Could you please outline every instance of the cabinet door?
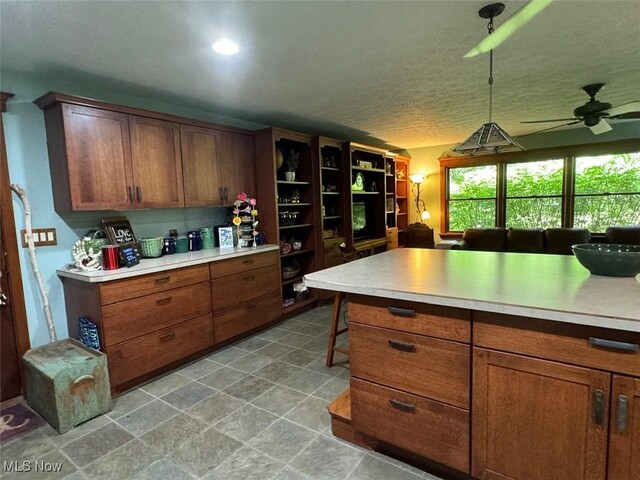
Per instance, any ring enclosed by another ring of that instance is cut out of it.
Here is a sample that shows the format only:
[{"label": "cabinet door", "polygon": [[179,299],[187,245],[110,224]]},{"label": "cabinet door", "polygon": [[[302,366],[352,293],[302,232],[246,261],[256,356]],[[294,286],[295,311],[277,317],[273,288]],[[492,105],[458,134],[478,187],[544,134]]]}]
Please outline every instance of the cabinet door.
[{"label": "cabinet door", "polygon": [[610,374],[594,370],[516,355],[474,348],[472,439],[472,473],[474,477],[490,480],[599,480],[605,478]]},{"label": "cabinet door", "polygon": [[184,125],[180,125],[180,131],[184,187],[185,206],[190,207],[215,206],[222,205],[222,186],[219,179],[218,169],[219,157],[216,142],[216,130]]},{"label": "cabinet door", "polygon": [[[103,210],[131,208],[132,204],[128,188],[131,184],[131,164],[130,141],[127,115],[78,105],[63,104],[62,109],[67,156],[68,182],[68,194],[70,198],[72,210]],[[67,189],[63,184],[57,185],[54,179],[54,194],[59,195]],[[59,165],[55,168],[64,168],[66,165]]]},{"label": "cabinet door", "polygon": [[235,200],[238,193],[245,192],[250,196],[254,196],[256,191],[255,180],[255,170],[253,137],[246,135],[231,132],[219,131],[217,134],[217,141],[219,165],[220,181],[224,188],[224,197],[223,201],[225,205],[231,205]]},{"label": "cabinet door", "polygon": [[178,124],[155,119],[135,116],[129,116],[130,131],[131,137],[132,163],[136,202],[136,207],[143,208],[168,208],[184,206],[179,128]]},{"label": "cabinet door", "polygon": [[618,480],[640,480],[640,379],[636,378],[613,375],[611,429],[609,449],[609,467],[608,478]]}]

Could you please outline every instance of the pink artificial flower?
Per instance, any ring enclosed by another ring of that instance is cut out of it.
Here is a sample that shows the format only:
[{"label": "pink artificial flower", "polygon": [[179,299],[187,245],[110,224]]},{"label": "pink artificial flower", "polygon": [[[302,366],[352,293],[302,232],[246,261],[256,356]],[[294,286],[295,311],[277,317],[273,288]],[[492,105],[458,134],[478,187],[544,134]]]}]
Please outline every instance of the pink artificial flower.
[{"label": "pink artificial flower", "polygon": [[239,213],[239,208],[237,206],[233,209],[233,213],[237,216]]},{"label": "pink artificial flower", "polygon": [[248,197],[246,193],[242,192],[237,195],[238,200],[242,201],[243,202],[247,201]]},{"label": "pink artificial flower", "polygon": [[249,205],[254,206],[258,203],[257,202],[256,199],[252,198],[250,199],[249,200]]}]

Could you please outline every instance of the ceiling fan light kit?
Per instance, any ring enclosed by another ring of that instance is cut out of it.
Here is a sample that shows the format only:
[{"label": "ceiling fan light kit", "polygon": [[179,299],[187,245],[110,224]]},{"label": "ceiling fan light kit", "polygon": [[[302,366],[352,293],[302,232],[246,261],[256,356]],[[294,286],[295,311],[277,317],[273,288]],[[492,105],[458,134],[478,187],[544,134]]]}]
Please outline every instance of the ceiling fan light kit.
[{"label": "ceiling fan light kit", "polygon": [[[505,131],[496,123],[492,121],[492,97],[493,75],[493,50],[490,50],[489,89],[489,121],[483,125],[468,138],[453,149],[454,152],[470,156],[486,154],[497,154],[503,152],[523,151],[525,149],[520,145]],[[483,7],[479,12],[479,16],[485,19],[489,19],[488,30],[489,37],[493,32],[493,18],[501,14],[505,6],[501,3],[495,3]]]}]

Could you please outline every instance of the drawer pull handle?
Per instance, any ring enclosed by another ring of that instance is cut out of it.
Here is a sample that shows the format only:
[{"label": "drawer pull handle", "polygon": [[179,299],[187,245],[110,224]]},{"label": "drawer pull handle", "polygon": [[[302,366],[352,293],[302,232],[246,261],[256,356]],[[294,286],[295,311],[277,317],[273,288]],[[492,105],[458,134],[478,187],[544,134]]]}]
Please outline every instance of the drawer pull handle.
[{"label": "drawer pull handle", "polygon": [[166,276],[166,277],[159,278],[154,281],[155,284],[158,285],[162,285],[168,283],[170,279],[170,276]]},{"label": "drawer pull handle", "polygon": [[593,413],[594,423],[599,426],[603,425],[604,409],[604,393],[601,389],[596,389],[593,393]]},{"label": "drawer pull handle", "polygon": [[133,203],[134,201],[133,191],[133,187],[131,186],[129,186],[128,189],[129,199],[129,203]]},{"label": "drawer pull handle", "polygon": [[166,341],[171,339],[175,336],[175,332],[172,332],[168,333],[159,337],[161,341]]},{"label": "drawer pull handle", "polygon": [[251,311],[256,309],[257,307],[257,305],[256,304],[252,304],[247,306],[246,305],[246,310],[247,310]]},{"label": "drawer pull handle", "polygon": [[388,310],[391,314],[399,316],[410,317],[415,317],[417,312],[413,309],[408,309],[389,306],[388,305]]},{"label": "drawer pull handle", "polygon": [[138,202],[142,202],[142,191],[141,187],[137,186],[135,187],[136,191],[136,195],[137,199]]},{"label": "drawer pull handle", "polygon": [[94,376],[90,375],[83,375],[79,377],[72,383],[75,385],[76,385],[85,381],[92,381],[94,380]]},{"label": "drawer pull handle", "polygon": [[245,281],[251,281],[255,280],[255,276],[254,275],[250,275],[250,276],[243,277],[242,279]]},{"label": "drawer pull handle", "polygon": [[416,409],[414,405],[396,400],[394,399],[390,399],[389,402],[391,406],[398,410],[408,413],[415,413]]},{"label": "drawer pull handle", "polygon": [[254,260],[250,259],[246,259],[248,260],[243,260],[243,262],[242,263],[246,265],[250,265],[254,263]]},{"label": "drawer pull handle", "polygon": [[620,350],[631,352],[640,352],[640,345],[630,343],[615,341],[593,337],[589,337],[588,342],[591,345],[598,347]]},{"label": "drawer pull handle", "polygon": [[172,297],[170,296],[156,301],[156,304],[159,306],[163,306],[168,304],[172,301]]},{"label": "drawer pull handle", "polygon": [[416,345],[414,344],[403,342],[391,340],[388,340],[388,343],[389,347],[402,351],[409,352],[416,352]]},{"label": "drawer pull handle", "polygon": [[627,428],[628,406],[627,395],[618,395],[618,404],[617,421],[616,421],[618,433],[625,433]]}]

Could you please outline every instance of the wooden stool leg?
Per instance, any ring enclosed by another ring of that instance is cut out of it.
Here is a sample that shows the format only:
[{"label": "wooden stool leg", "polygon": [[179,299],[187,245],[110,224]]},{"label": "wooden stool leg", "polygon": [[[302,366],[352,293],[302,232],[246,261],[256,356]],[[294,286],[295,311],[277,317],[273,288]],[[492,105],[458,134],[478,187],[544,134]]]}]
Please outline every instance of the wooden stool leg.
[{"label": "wooden stool leg", "polygon": [[329,337],[327,353],[326,366],[331,368],[333,364],[334,353],[336,338],[338,334],[338,327],[340,316],[341,304],[345,294],[344,292],[335,292],[333,312],[331,326],[329,333]]}]

